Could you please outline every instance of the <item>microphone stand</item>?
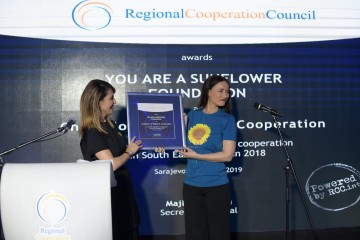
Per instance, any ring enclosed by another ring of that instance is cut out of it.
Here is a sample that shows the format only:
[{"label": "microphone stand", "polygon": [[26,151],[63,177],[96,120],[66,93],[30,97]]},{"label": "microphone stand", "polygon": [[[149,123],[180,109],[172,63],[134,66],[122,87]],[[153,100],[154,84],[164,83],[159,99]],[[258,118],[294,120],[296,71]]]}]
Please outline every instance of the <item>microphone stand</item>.
[{"label": "microphone stand", "polygon": [[[3,237],[4,235],[2,227],[2,223],[1,214],[0,215],[0,238],[1,240],[5,239]],[[1,176],[3,165],[4,164],[3,161],[2,155],[0,155],[0,178],[1,180]]]},{"label": "microphone stand", "polygon": [[306,211],[307,216],[312,229],[313,233],[315,237],[315,228],[311,217],[310,212],[306,203],[305,198],[300,186],[296,173],[294,166],[290,157],[286,146],[284,143],[283,137],[278,123],[276,118],[275,115],[270,113],[272,116],[279,135],[280,136],[281,144],[285,152],[286,156],[287,165],[284,167],[286,178],[285,188],[286,208],[286,240],[288,240],[290,231],[289,230],[289,208],[290,204],[289,185],[289,173],[291,172],[294,178],[299,192],[304,206]]},{"label": "microphone stand", "polygon": [[1,167],[3,166],[3,162],[1,157],[23,147],[32,143],[38,141],[56,133],[59,133],[63,131],[65,133],[68,131],[64,131],[67,128],[61,127],[46,134],[41,136],[34,139],[21,144],[15,147],[4,151],[0,153]]},{"label": "microphone stand", "polygon": [[[64,134],[69,130],[69,126],[64,126],[66,127],[61,127],[46,134],[41,136],[34,139],[21,144],[15,147],[4,151],[0,153],[0,181],[1,179],[1,175],[4,164],[4,162],[2,156],[3,156],[12,152],[23,147],[32,143],[38,141],[56,133],[60,133],[60,132],[64,131],[63,134]],[[3,233],[1,217],[0,215],[0,239],[2,239]]]}]

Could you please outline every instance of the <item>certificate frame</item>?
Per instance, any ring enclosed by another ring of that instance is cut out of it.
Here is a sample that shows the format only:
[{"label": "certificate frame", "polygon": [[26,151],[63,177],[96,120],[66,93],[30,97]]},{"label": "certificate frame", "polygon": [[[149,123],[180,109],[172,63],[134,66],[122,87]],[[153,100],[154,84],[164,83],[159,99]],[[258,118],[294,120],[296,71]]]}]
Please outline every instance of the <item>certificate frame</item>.
[{"label": "certificate frame", "polygon": [[133,137],[142,141],[144,150],[154,149],[157,147],[162,147],[166,149],[180,149],[186,146],[185,129],[183,114],[182,94],[143,93],[145,92],[127,92],[126,95],[127,115],[128,137],[129,143]]}]

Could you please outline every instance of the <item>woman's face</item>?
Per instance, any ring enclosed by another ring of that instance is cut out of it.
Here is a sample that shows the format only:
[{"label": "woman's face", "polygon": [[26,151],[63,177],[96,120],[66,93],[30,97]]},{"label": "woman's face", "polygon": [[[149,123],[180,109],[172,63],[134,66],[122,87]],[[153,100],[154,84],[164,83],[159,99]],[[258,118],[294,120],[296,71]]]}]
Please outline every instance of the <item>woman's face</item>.
[{"label": "woman's face", "polygon": [[113,108],[116,103],[116,101],[114,97],[114,92],[110,89],[109,88],[107,95],[101,100],[99,106],[100,104],[101,119],[99,120],[103,121],[107,116],[112,114],[113,112]]},{"label": "woman's face", "polygon": [[211,104],[211,106],[221,107],[225,106],[225,105],[229,98],[230,91],[228,83],[226,81],[222,81],[213,86],[213,88],[209,90],[208,97],[208,104]]}]

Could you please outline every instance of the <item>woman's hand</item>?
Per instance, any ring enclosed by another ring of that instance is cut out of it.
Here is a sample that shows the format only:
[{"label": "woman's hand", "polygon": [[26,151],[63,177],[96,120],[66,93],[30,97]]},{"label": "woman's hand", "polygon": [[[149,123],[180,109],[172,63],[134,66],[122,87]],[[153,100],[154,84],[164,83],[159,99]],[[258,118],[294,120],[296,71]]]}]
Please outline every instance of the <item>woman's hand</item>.
[{"label": "woman's hand", "polygon": [[129,144],[127,145],[126,152],[128,152],[131,156],[135,154],[137,151],[143,147],[142,142],[142,140],[139,140],[135,141],[136,137],[135,135],[131,140]]},{"label": "woman's hand", "polygon": [[157,153],[164,153],[165,152],[165,148],[161,147],[157,147],[153,150]]},{"label": "woman's hand", "polygon": [[184,147],[183,149],[175,150],[177,152],[184,156],[186,158],[192,158],[196,159],[196,158],[199,154],[190,148],[188,147]]}]

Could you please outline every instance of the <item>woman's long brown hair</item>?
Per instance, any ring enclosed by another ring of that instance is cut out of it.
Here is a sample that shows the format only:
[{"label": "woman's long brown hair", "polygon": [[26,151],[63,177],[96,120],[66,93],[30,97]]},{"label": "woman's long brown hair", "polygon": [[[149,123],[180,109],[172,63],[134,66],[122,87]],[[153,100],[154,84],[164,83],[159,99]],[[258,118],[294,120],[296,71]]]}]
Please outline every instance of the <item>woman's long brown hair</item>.
[{"label": "woman's long brown hair", "polygon": [[[217,75],[212,75],[206,79],[202,87],[201,96],[200,95],[200,100],[197,107],[200,108],[205,108],[208,102],[208,100],[209,90],[210,90],[218,83],[223,81],[227,82],[230,87],[229,81],[224,77]],[[232,111],[231,96],[230,95],[224,107],[220,107],[226,111],[224,112],[231,113]]]}]

